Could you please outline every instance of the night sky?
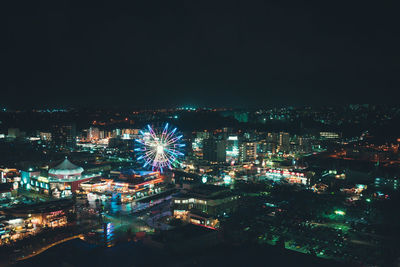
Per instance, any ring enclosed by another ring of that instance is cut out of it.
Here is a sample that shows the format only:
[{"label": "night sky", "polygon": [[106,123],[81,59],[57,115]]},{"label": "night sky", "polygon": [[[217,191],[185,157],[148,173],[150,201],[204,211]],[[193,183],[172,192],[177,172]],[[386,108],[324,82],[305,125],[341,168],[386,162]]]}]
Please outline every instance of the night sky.
[{"label": "night sky", "polygon": [[392,1],[303,1],[152,1],[148,0],[119,2],[115,1],[12,1],[6,3],[2,13],[6,30],[2,32],[1,51],[4,65],[1,104],[12,105],[43,105],[136,106],[181,106],[185,105],[243,107],[267,106],[273,104],[286,104],[397,101],[393,96],[400,86],[400,40],[399,5]]}]

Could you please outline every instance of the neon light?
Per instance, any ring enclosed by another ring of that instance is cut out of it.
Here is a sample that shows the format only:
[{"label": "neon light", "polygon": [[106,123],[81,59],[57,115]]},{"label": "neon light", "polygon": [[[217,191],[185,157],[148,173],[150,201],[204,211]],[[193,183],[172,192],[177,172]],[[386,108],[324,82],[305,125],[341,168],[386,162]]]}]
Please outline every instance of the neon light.
[{"label": "neon light", "polygon": [[169,129],[169,125],[167,122],[164,127],[158,128],[154,128],[148,124],[147,129],[143,129],[140,133],[139,139],[136,140],[138,147],[133,150],[137,153],[137,160],[143,162],[143,167],[151,168],[154,171],[158,171],[163,172],[167,168],[172,170],[172,166],[177,166],[180,162],[176,159],[184,156],[183,149],[186,145],[181,141],[183,135],[176,136],[177,127],[170,131]]}]

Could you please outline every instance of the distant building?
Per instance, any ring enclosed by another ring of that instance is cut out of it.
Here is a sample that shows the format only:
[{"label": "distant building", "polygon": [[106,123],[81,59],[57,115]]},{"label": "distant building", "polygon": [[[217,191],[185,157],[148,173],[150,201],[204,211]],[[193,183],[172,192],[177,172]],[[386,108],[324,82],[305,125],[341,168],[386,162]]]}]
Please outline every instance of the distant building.
[{"label": "distant building", "polygon": [[285,132],[280,132],[279,135],[279,151],[284,152],[289,152],[290,148],[290,137],[289,133]]},{"label": "distant building", "polygon": [[249,162],[255,160],[257,156],[257,143],[255,142],[245,142],[241,144],[239,148],[239,158],[240,162]]},{"label": "distant building", "polygon": [[229,162],[234,161],[238,161],[239,157],[239,141],[238,136],[229,136],[227,140],[226,153],[226,160]]},{"label": "distant building", "polygon": [[96,140],[100,139],[100,132],[98,128],[94,127],[90,127],[89,130],[88,135],[88,139],[92,141],[92,140]]},{"label": "distant building", "polygon": [[53,126],[51,134],[52,140],[53,145],[61,149],[70,149],[75,148],[76,144],[76,128],[75,124],[57,124]]},{"label": "distant building", "polygon": [[203,131],[205,132],[197,132],[196,134],[196,138],[198,138],[202,140],[210,138],[210,134],[211,133],[207,132]]},{"label": "distant building", "polygon": [[297,140],[299,149],[300,151],[305,152],[307,153],[312,151],[312,139],[309,137],[305,137],[299,136]]},{"label": "distant building", "polygon": [[211,138],[203,140],[203,159],[212,162],[225,162],[226,160],[226,141],[224,140],[219,140]]},{"label": "distant building", "polygon": [[16,138],[21,136],[21,133],[19,128],[9,128],[8,131],[8,137],[12,138]]},{"label": "distant building", "polygon": [[340,137],[340,135],[338,133],[334,132],[320,132],[320,138],[323,139],[339,139]]},{"label": "distant building", "polygon": [[399,188],[399,179],[397,178],[392,178],[379,177],[375,178],[374,184],[377,189],[383,189],[398,190]]},{"label": "distant building", "polygon": [[279,139],[279,134],[277,133],[268,133],[267,136],[266,141],[270,143],[278,143]]},{"label": "distant building", "polygon": [[40,135],[40,139],[43,141],[51,142],[52,138],[52,136],[50,132],[40,132],[39,135]]}]

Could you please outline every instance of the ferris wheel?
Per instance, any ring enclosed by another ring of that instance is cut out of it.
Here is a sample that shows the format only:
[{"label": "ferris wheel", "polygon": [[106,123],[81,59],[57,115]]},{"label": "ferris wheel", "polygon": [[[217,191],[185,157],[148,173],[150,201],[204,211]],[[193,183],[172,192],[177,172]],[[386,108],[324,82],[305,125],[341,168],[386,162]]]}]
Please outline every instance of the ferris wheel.
[{"label": "ferris wheel", "polygon": [[182,139],[183,135],[179,134],[176,128],[170,127],[167,122],[163,127],[155,127],[148,125],[139,132],[139,136],[135,141],[137,146],[134,150],[136,154],[137,161],[142,163],[144,168],[148,168],[153,170],[162,172],[166,169],[172,169],[172,167],[179,167],[184,156],[184,149],[185,145]]}]

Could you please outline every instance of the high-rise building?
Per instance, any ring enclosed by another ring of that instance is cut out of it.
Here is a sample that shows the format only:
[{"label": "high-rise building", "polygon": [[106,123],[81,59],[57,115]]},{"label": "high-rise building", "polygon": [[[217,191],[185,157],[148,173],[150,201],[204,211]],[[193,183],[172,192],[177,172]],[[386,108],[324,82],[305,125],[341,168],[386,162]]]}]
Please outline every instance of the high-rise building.
[{"label": "high-rise building", "polygon": [[266,141],[267,139],[267,142],[271,143],[275,143],[275,144],[279,143],[278,140],[279,142],[279,137],[278,133],[268,133],[267,136]]},{"label": "high-rise building", "polygon": [[218,140],[213,138],[209,138],[204,140],[203,141],[203,159],[208,161],[219,162],[225,162],[226,160],[226,141],[224,140]]},{"label": "high-rise building", "polygon": [[279,135],[279,150],[282,152],[289,152],[290,148],[290,137],[289,133],[285,132],[280,132]]},{"label": "high-rise building", "polygon": [[257,153],[262,154],[264,154],[270,152],[270,146],[268,145],[272,144],[268,142],[265,140],[261,140],[258,144]]},{"label": "high-rise building", "polygon": [[227,140],[226,155],[226,160],[229,162],[233,161],[237,161],[239,157],[239,141],[238,136],[229,136]]},{"label": "high-rise building", "polygon": [[98,128],[94,127],[90,127],[88,135],[88,139],[91,140],[96,140],[100,139],[100,132]]},{"label": "high-rise building", "polygon": [[241,144],[239,148],[239,158],[241,162],[249,162],[255,160],[257,156],[257,143],[255,142],[245,142]]},{"label": "high-rise building", "polygon": [[59,148],[64,149],[70,149],[75,147],[76,143],[76,128],[75,124],[57,124],[53,126],[51,135],[52,137],[52,141],[53,145]]}]

